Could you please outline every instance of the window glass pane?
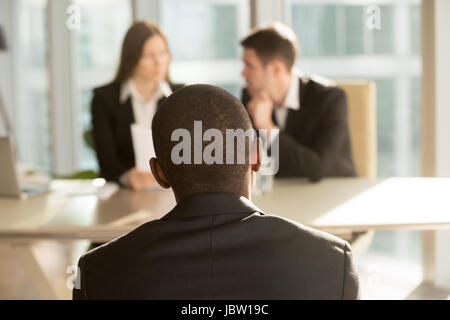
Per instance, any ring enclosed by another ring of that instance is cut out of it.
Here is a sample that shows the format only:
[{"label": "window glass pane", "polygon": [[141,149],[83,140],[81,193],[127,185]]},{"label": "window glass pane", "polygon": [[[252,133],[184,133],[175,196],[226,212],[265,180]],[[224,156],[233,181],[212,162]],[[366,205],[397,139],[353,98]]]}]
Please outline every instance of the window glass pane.
[{"label": "window glass pane", "polygon": [[394,18],[394,11],[393,6],[380,6],[381,30],[374,29],[371,33],[366,32],[366,6],[360,5],[341,5],[321,4],[317,5],[305,4],[299,4],[293,3],[291,13],[292,27],[298,36],[300,43],[302,56],[306,57],[311,56],[336,56],[369,53],[370,54],[388,54],[394,52],[394,34],[393,30]]},{"label": "window glass pane", "polygon": [[82,143],[82,147],[80,151],[80,169],[89,170],[98,170],[98,164],[96,156],[95,151],[91,145],[89,145],[90,138],[88,138],[89,134],[92,138],[94,136],[90,135],[91,129],[91,115],[90,110],[91,102],[93,94],[93,90],[89,88],[85,88],[78,91],[79,93],[81,111],[79,114],[79,124],[82,129],[82,134],[81,132],[82,139],[78,139]]},{"label": "window glass pane", "polygon": [[381,54],[385,54],[394,53],[394,6],[379,6],[381,10],[380,11],[381,24],[379,30],[377,29],[372,30],[373,36],[373,52],[368,53]]},{"label": "window glass pane", "polygon": [[299,39],[302,56],[317,56],[337,55],[337,42],[336,19],[336,6],[332,5],[308,5],[296,4],[292,6],[292,27]]},{"label": "window glass pane", "polygon": [[172,0],[167,0],[162,2],[162,27],[169,40],[172,54],[174,60],[217,59],[234,59],[238,58],[238,45],[239,41],[238,34],[238,7],[233,3],[228,4]]},{"label": "window glass pane", "polygon": [[217,83],[213,85],[215,85],[227,91],[232,94],[237,98],[240,99],[241,97],[241,93],[242,87],[237,83],[225,84]]},{"label": "window glass pane", "polygon": [[412,101],[412,105],[411,122],[412,132],[411,136],[412,140],[411,142],[412,150],[412,175],[421,176],[421,113],[421,80],[419,77],[415,77],[410,80],[411,81],[410,88],[410,94]]},{"label": "window glass pane", "polygon": [[375,79],[377,94],[376,93],[377,104],[377,108],[376,112],[377,116],[377,125],[378,171],[378,176],[383,177],[391,176],[395,175],[395,160],[394,139],[395,125],[394,121],[395,117],[395,81],[392,79]]},{"label": "window glass pane", "polygon": [[364,11],[362,6],[346,6],[343,7],[345,14],[344,25],[345,23],[345,34],[340,36],[344,36],[345,40],[345,54],[364,54],[364,26]]},{"label": "window glass pane", "polygon": [[50,110],[48,84],[48,47],[47,0],[18,0],[17,7],[18,20],[15,25],[17,29],[17,50],[15,68],[14,70],[18,85],[16,90],[14,111],[15,129],[18,145],[18,157],[20,161],[36,165],[47,172],[51,173],[51,147],[50,124]]},{"label": "window glass pane", "polygon": [[398,258],[413,264],[421,260],[422,255],[421,248],[421,231],[401,230],[394,231],[377,231],[377,232],[370,247],[370,254],[376,254],[376,253]]},{"label": "window glass pane", "polygon": [[410,37],[410,49],[412,54],[416,54],[416,55],[421,53],[421,36],[420,38],[421,30],[421,9],[420,5],[411,5],[409,6],[410,14],[409,13],[410,21],[410,26],[411,34],[415,36]]},{"label": "window glass pane", "polygon": [[172,61],[170,73],[173,81],[187,84],[200,83],[207,83],[221,87],[239,98],[244,81],[240,74],[243,66],[241,59],[242,51],[240,40],[249,32],[250,20],[249,0],[218,0],[214,1],[202,0],[166,0],[161,2],[161,19],[160,23],[167,36],[172,55]]},{"label": "window glass pane", "polygon": [[[366,25],[366,13],[367,1],[355,0],[342,5],[336,0],[336,20],[330,14],[327,21],[320,20],[312,13],[322,11],[333,5],[291,0],[291,16],[292,26],[299,39],[301,50],[298,66],[306,70],[336,79],[362,79],[371,80],[376,83],[376,98],[378,165],[377,172],[380,177],[401,175],[420,176],[421,170],[421,112],[420,23],[420,4],[413,0],[396,1],[394,5],[380,5],[381,30],[369,30]],[[420,233],[408,231],[377,232],[367,254],[382,254],[419,265],[421,257]],[[322,34],[318,30],[335,23],[335,29]],[[322,50],[324,42],[337,50]],[[397,16],[406,13],[408,17]],[[398,53],[405,48],[407,52]]]},{"label": "window glass pane", "polygon": [[300,57],[306,57],[315,55],[315,46],[314,39],[312,33],[307,31],[309,26],[312,22],[309,14],[309,6],[305,5],[293,5],[291,10],[292,14],[292,27],[297,35],[299,41],[300,47]]},{"label": "window glass pane", "polygon": [[337,49],[336,20],[336,6],[327,5],[320,8],[313,8],[312,13],[314,19],[319,22],[317,34],[318,38],[316,39],[323,39],[322,41],[318,41],[317,49],[318,48],[317,55],[333,55],[337,54]]},{"label": "window glass pane", "polygon": [[[307,71],[338,79],[363,79],[376,81],[377,87],[378,176],[407,175],[420,175],[420,86],[420,31],[420,6],[415,3],[410,4],[406,1],[400,5],[380,5],[381,29],[368,29],[366,25],[367,5],[364,1],[355,1],[351,4],[343,5],[301,3],[292,1],[292,26],[299,39],[301,52],[297,65]],[[410,48],[411,52],[396,54],[394,43],[401,48]],[[408,68],[402,68],[398,61],[407,59]],[[406,13],[406,19],[396,18],[396,14]],[[397,21],[398,30],[394,30],[394,21]],[[320,30],[324,30],[328,27],[327,32],[321,34]],[[396,35],[399,39],[394,42]],[[352,68],[355,63],[358,67]]]},{"label": "window glass pane", "polygon": [[131,22],[131,4],[129,0],[92,0],[88,1],[82,0],[75,0],[74,3],[80,6],[81,18],[81,22],[80,29],[76,31],[76,43],[78,63],[78,67],[83,69],[96,68],[109,68],[116,65],[120,51],[120,47],[125,33]]},{"label": "window glass pane", "polygon": [[76,135],[80,137],[78,150],[80,150],[79,159],[79,169],[87,170],[89,169],[96,170],[98,166],[94,150],[89,146],[84,134],[91,129],[91,120],[90,107],[93,88],[108,83],[113,79],[119,63],[121,45],[126,32],[132,23],[132,9],[130,0],[75,0],[74,3],[80,6],[81,18],[80,29],[74,31],[75,65],[74,69],[77,87],[77,93],[76,100],[78,108],[76,114],[77,120]]}]

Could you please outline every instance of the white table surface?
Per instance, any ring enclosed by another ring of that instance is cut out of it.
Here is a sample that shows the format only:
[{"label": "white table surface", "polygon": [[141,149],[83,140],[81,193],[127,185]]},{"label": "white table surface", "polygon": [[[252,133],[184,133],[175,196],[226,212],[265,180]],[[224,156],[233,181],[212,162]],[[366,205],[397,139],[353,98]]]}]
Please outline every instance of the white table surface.
[{"label": "white table surface", "polygon": [[338,230],[342,229],[356,231],[371,229],[375,230],[404,229],[426,230],[444,228],[450,228],[450,178],[392,178],[371,180],[354,178],[332,178],[313,184],[297,179],[275,180],[272,192],[254,198],[254,202],[262,209],[269,213],[276,214],[313,227],[325,230]]},{"label": "white table surface", "polygon": [[[433,230],[443,228],[450,228],[450,178],[393,178],[372,180],[355,178],[329,178],[317,183],[310,183],[303,179],[280,179],[274,181],[273,190],[253,198],[254,203],[265,212],[278,215],[312,227],[327,231],[349,231],[402,229]],[[56,181],[51,184],[53,192],[23,200],[0,197],[0,237],[37,238],[111,239],[133,229],[138,225],[150,220],[161,218],[175,205],[175,200],[171,191],[158,188],[144,192],[132,192],[128,190],[121,190],[107,200],[99,200],[95,194],[89,194],[89,181]]]},{"label": "white table surface", "polygon": [[[303,224],[336,234],[343,234],[354,231],[400,229],[433,230],[450,227],[450,179],[442,178],[395,178],[370,180],[355,178],[325,179],[318,183],[310,183],[304,179],[287,179],[275,180],[273,191],[254,197],[253,201],[266,213],[279,215]],[[97,241],[108,241],[132,230],[144,222],[162,217],[176,204],[172,191],[159,188],[144,192],[132,192],[128,190],[121,190],[105,201],[98,199],[90,181],[67,181],[55,180],[52,184],[50,193],[23,200],[0,197],[0,241],[13,249],[39,295],[45,299],[55,299],[59,296],[54,290],[51,280],[47,278],[31,249],[33,241],[41,239],[65,240],[86,239]],[[422,257],[424,274],[428,274],[434,267],[432,256]],[[433,252],[433,247],[426,245],[426,250]],[[432,272],[426,279],[433,280]]]}]

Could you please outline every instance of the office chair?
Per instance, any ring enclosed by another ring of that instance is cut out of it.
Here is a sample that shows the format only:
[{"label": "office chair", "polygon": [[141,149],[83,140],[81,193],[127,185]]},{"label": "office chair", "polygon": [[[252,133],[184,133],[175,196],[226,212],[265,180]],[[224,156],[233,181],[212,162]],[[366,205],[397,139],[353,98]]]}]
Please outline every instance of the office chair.
[{"label": "office chair", "polygon": [[[345,91],[347,97],[348,115],[348,120],[353,158],[357,177],[366,178],[375,178],[377,175],[377,144],[376,121],[376,87],[374,82],[362,80],[356,81],[338,81],[338,86]],[[361,253],[369,247],[373,239],[375,231],[370,230],[369,231],[360,233],[352,233],[351,237],[346,239],[349,241],[355,253]]]}]

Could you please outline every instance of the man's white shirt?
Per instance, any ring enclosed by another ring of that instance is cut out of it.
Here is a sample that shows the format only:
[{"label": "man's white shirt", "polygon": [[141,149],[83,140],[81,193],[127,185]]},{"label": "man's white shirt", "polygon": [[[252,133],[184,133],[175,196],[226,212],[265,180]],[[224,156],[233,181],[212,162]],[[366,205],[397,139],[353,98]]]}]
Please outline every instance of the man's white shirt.
[{"label": "man's white shirt", "polygon": [[[282,106],[274,109],[274,113],[277,123],[277,127],[281,130],[285,129],[289,109],[296,110],[300,110],[300,88],[299,79],[300,73],[294,70],[291,74],[290,85],[284,101]],[[271,145],[272,145],[274,141],[277,137],[279,133],[275,134],[272,133],[270,137]]]}]

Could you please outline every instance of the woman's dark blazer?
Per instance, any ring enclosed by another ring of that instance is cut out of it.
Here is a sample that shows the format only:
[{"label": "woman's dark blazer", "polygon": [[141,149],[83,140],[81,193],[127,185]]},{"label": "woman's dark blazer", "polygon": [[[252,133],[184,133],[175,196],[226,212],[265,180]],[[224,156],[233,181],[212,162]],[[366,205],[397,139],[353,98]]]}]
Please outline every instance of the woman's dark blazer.
[{"label": "woman's dark blazer", "polygon": [[[101,176],[107,180],[120,183],[119,179],[121,175],[131,168],[135,166],[135,159],[130,128],[131,124],[135,122],[131,100],[131,96],[122,104],[119,99],[121,87],[121,83],[113,82],[101,87],[95,88],[91,106],[93,131],[94,142]],[[184,85],[169,83],[170,87],[173,92]],[[164,98],[157,101],[157,107],[159,107]]]}]

